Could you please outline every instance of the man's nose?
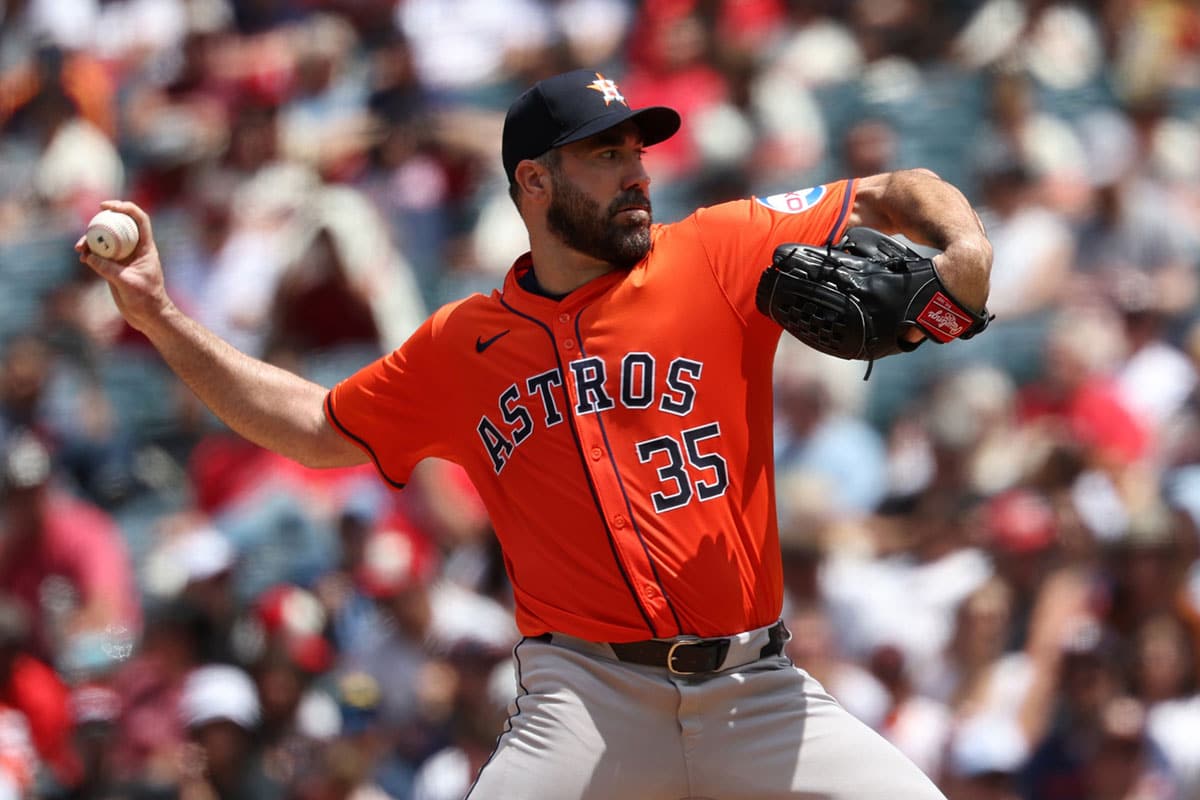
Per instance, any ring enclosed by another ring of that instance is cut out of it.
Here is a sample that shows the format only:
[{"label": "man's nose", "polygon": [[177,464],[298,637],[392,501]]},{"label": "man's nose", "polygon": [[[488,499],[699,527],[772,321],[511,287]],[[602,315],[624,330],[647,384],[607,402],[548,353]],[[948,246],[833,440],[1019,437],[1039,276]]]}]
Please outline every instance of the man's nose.
[{"label": "man's nose", "polygon": [[651,181],[651,177],[646,170],[641,160],[637,160],[629,170],[622,185],[622,189],[626,191],[633,189],[640,189],[643,194],[647,193]]}]

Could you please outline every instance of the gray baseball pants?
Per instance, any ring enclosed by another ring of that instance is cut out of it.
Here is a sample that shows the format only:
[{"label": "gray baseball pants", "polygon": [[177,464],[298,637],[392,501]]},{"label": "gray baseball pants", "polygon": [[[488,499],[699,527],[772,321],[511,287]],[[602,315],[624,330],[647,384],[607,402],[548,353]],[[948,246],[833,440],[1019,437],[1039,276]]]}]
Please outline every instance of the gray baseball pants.
[{"label": "gray baseball pants", "polygon": [[783,656],[757,657],[767,636],[764,629],[740,635],[718,671],[703,678],[680,677],[663,668],[618,662],[609,647],[557,634],[548,642],[526,638],[515,649],[520,694],[509,707],[509,719],[493,753],[467,797],[471,800],[771,800],[778,798],[857,800],[946,800],[943,794],[897,749],[842,708],[818,682]]}]

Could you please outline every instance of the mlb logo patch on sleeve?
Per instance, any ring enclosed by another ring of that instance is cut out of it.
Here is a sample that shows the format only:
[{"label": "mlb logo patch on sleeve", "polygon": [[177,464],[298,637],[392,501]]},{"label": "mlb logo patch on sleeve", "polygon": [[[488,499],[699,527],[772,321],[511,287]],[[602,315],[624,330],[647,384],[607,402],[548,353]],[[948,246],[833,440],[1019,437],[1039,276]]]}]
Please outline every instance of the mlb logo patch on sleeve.
[{"label": "mlb logo patch on sleeve", "polygon": [[801,213],[815,206],[824,195],[826,190],[825,186],[818,186],[774,195],[756,199],[760,204],[775,211],[786,213]]}]

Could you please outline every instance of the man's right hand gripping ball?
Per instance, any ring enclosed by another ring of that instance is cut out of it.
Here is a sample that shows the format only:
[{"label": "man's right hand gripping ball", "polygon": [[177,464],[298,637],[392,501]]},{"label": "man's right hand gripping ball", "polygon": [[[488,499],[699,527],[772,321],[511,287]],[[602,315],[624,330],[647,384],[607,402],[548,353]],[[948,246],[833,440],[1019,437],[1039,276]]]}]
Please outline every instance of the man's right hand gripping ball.
[{"label": "man's right hand gripping ball", "polygon": [[904,336],[915,327],[938,343],[970,338],[985,329],[991,319],[986,310],[974,311],[961,304],[942,283],[931,259],[925,258],[897,240],[871,228],[850,228],[839,243],[828,248],[789,244],[780,245],[760,279],[756,297],[757,308],[806,345],[839,358],[871,361],[900,352],[911,351],[921,342],[908,341]]}]

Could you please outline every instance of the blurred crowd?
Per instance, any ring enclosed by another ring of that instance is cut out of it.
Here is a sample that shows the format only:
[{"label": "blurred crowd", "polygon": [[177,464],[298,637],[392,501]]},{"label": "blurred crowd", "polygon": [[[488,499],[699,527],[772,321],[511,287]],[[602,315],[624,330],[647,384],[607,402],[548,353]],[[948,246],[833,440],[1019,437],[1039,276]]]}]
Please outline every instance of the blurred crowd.
[{"label": "blurred crowd", "polygon": [[0,798],[244,798],[457,800],[489,754],[516,690],[509,652],[517,639],[503,559],[476,493],[457,466],[427,461],[404,492],[389,492],[369,468],[309,471],[233,437],[167,371],[144,339],[123,324],[104,285],[79,264],[71,247],[102,198],[129,197],[151,211],[171,293],[180,306],[244,351],[329,385],[397,345],[439,303],[493,287],[527,244],[500,171],[499,132],[506,104],[533,80],[583,65],[616,80],[635,105],[670,104],[684,114],[683,132],[647,154],[657,220],[675,221],[699,206],[904,167],[929,167],[962,188],[981,212],[996,251],[987,335],[881,362],[866,383],[861,368],[782,343],[777,368],[777,463],[791,658],[928,772],[954,800],[1195,800],[1200,797],[1200,110],[1200,5],[1181,0],[0,0]]}]

